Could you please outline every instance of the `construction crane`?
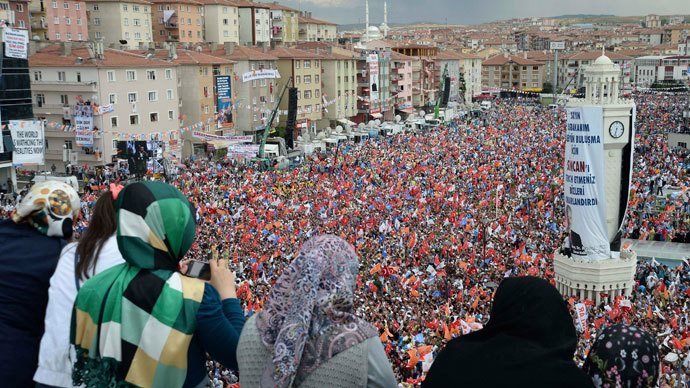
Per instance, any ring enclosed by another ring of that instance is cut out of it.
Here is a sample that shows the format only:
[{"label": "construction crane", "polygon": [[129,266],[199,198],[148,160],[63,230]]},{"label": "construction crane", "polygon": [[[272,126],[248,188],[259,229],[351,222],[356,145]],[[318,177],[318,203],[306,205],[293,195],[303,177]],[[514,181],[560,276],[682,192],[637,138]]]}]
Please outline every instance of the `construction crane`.
[{"label": "construction crane", "polygon": [[270,167],[269,159],[265,158],[264,153],[267,138],[271,129],[271,125],[277,114],[279,106],[286,90],[291,83],[293,78],[290,76],[282,88],[275,103],[275,105],[269,116],[264,129],[263,133],[261,137],[260,144],[257,161],[261,167],[268,168]]},{"label": "construction crane", "polygon": [[448,66],[447,63],[444,67],[444,70],[441,77],[440,82],[439,90],[436,101],[434,117],[436,119],[438,119],[439,115],[439,110],[443,94],[444,94],[445,81],[448,71]]}]

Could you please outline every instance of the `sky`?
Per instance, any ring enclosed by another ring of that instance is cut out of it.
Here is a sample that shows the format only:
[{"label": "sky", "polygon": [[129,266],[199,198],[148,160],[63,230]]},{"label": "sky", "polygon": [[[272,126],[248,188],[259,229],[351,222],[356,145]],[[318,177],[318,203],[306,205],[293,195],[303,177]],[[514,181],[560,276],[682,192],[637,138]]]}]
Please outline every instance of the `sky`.
[{"label": "sky", "polygon": [[[690,0],[473,0],[387,0],[388,23],[434,22],[442,24],[446,23],[451,24],[473,24],[513,18],[555,16],[566,14],[612,14],[620,16],[643,15],[651,13],[662,15],[690,13]],[[311,11],[313,17],[341,24],[365,23],[364,0],[280,0],[281,3],[296,9]],[[370,0],[370,24],[380,24],[383,19],[383,0]]]}]

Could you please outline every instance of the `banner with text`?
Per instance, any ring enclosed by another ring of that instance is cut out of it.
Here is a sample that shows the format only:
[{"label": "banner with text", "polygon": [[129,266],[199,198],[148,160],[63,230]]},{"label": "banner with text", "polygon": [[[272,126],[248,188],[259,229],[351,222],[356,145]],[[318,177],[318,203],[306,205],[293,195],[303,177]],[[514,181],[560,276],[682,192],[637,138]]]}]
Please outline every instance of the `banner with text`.
[{"label": "banner with text", "polygon": [[13,29],[6,26],[3,30],[3,35],[2,39],[5,44],[5,56],[13,58],[27,59],[28,43],[28,30]]},{"label": "banner with text", "polygon": [[224,136],[216,135],[199,131],[193,131],[192,134],[193,137],[208,140],[215,140],[228,142],[235,143],[249,143],[253,141],[253,136]]},{"label": "banner with text", "polygon": [[77,146],[86,147],[93,147],[93,112],[94,114],[93,106],[89,105],[74,105],[74,112],[75,136]]},{"label": "banner with text", "polygon": [[10,120],[9,126],[14,146],[13,157],[12,161],[14,165],[35,164],[44,164],[44,130],[42,121],[28,121]]},{"label": "banner with text", "polygon": [[574,258],[590,261],[598,261],[611,257],[606,224],[606,214],[603,135],[603,111],[601,107],[591,106],[568,108],[567,115],[564,180],[565,202],[570,244]]},{"label": "banner with text", "polygon": [[[379,62],[378,54],[374,53],[367,56],[367,61],[369,77],[369,95],[370,101],[375,101],[379,99],[379,83],[378,79],[379,75]],[[380,107],[376,107],[370,106],[370,114],[380,113]]]},{"label": "banner with text", "polygon": [[574,305],[576,313],[576,317],[577,329],[581,332],[585,332],[587,325],[587,321],[588,315],[585,303],[578,303]]},{"label": "banner with text", "polygon": [[227,151],[227,155],[232,157],[232,156],[255,157],[259,151],[260,146],[252,144],[253,145],[232,145],[228,146]]},{"label": "banner with text", "polygon": [[254,80],[263,79],[269,79],[280,78],[280,75],[277,69],[262,69],[258,70],[254,70],[247,72],[243,73],[242,77],[243,83]]}]

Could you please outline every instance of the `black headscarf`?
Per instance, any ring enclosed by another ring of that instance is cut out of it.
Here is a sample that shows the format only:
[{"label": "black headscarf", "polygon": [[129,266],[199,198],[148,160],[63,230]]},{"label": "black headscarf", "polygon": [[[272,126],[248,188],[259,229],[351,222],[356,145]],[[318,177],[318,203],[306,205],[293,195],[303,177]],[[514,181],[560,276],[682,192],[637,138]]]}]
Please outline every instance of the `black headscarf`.
[{"label": "black headscarf", "polygon": [[564,388],[568,387],[587,388],[592,387],[592,380],[577,368],[573,360],[577,339],[573,322],[563,299],[556,289],[545,280],[533,277],[506,278],[496,291],[489,321],[483,329],[451,340],[441,352],[432,365],[422,387],[555,387]]},{"label": "black headscarf", "polygon": [[600,387],[607,383],[615,387],[617,379],[621,381],[623,386],[633,388],[641,388],[654,387],[659,377],[660,358],[658,345],[654,337],[636,326],[617,324],[603,329],[593,345],[585,362],[583,369],[593,380],[595,387]]}]

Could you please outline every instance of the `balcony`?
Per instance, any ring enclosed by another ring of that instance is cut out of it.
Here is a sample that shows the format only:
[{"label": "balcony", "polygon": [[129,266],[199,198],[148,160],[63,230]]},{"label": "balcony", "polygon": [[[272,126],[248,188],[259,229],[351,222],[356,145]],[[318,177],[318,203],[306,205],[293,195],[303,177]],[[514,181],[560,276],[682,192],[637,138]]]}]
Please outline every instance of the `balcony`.
[{"label": "balcony", "polygon": [[97,92],[97,81],[87,82],[72,82],[50,81],[32,81],[31,83],[32,91],[39,92]]},{"label": "balcony", "polygon": [[170,28],[174,29],[178,28],[178,23],[176,22],[168,22],[164,23],[164,25],[165,28]]},{"label": "balcony", "polygon": [[166,38],[167,43],[168,42],[178,42],[179,40],[179,36],[177,35],[171,35]]},{"label": "balcony", "polygon": [[35,116],[59,115],[62,116],[63,114],[63,104],[48,104],[44,103],[40,104],[34,103],[33,106],[33,111]]}]

